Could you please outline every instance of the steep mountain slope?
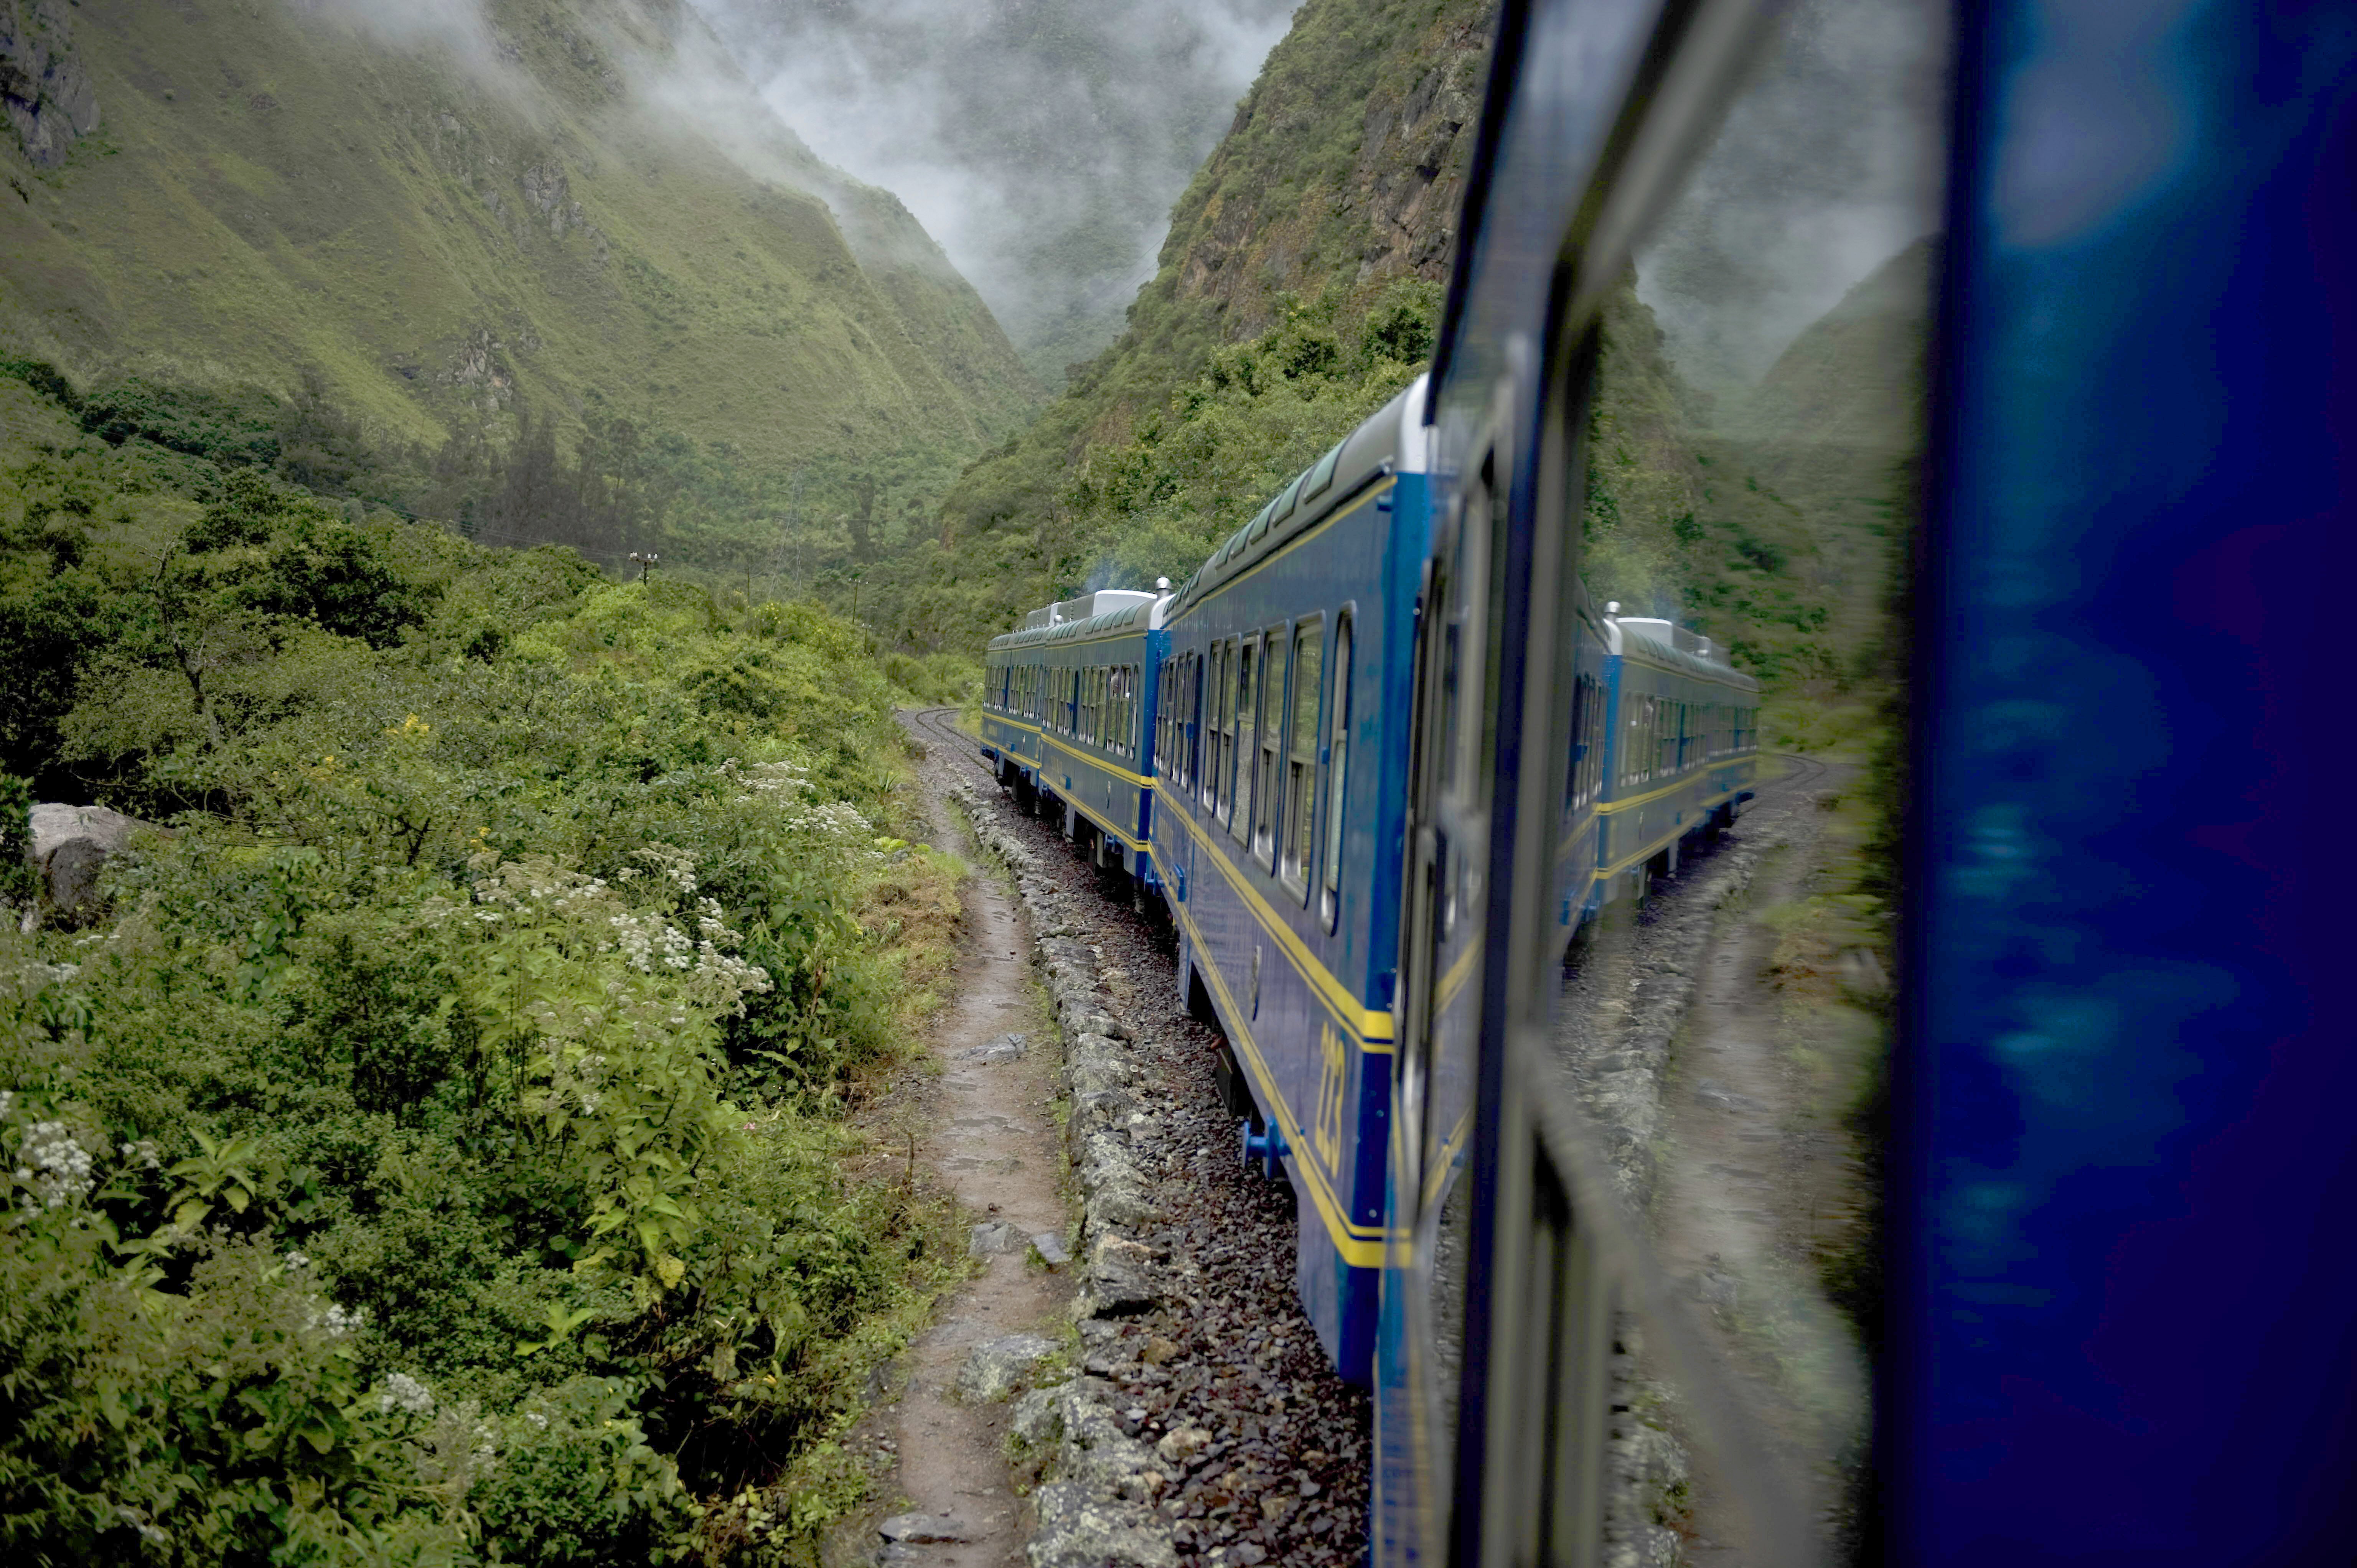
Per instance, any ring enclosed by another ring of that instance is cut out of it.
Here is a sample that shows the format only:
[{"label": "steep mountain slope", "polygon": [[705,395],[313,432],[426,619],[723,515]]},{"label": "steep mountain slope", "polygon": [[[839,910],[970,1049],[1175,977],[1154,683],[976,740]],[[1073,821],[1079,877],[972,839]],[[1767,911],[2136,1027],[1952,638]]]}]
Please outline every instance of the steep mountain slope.
[{"label": "steep mountain slope", "polygon": [[905,197],[980,291],[1043,384],[1062,386],[1069,364],[1092,357],[1113,341],[1168,220],[1170,205],[1225,130],[1237,102],[1290,16],[1294,0],[692,0],[743,62],[771,104],[825,157]]},{"label": "steep mountain slope", "polygon": [[1307,0],[1237,112],[1228,134],[1178,201],[1156,274],[1129,307],[1127,329],[1025,432],[966,472],[942,509],[939,542],[892,563],[874,612],[897,639],[920,648],[966,646],[1020,606],[1106,574],[1184,575],[1230,520],[1236,503],[1297,467],[1400,385],[1424,356],[1449,264],[1496,0]]},{"label": "steep mountain slope", "polygon": [[[135,0],[71,12],[42,1],[48,70],[80,72],[96,111],[16,113],[10,201],[0,198],[0,329],[84,382],[129,374],[217,387],[247,381],[283,394],[312,366],[332,396],[393,437],[435,438],[455,419],[500,426],[520,405],[575,417],[599,403],[660,407],[663,425],[769,467],[833,454],[920,449],[957,462],[1014,425],[1039,396],[988,310],[895,199],[830,171],[764,110],[680,0],[457,0],[392,8],[352,0]],[[43,151],[85,127],[59,157]]]}]

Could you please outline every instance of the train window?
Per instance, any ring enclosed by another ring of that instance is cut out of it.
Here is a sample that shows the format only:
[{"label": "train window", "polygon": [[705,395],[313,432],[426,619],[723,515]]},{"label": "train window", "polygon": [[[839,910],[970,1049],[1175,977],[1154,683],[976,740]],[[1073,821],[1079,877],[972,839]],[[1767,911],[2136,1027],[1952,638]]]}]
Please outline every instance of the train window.
[{"label": "train window", "polygon": [[1257,749],[1257,728],[1265,658],[1265,640],[1257,635],[1243,639],[1237,660],[1234,690],[1232,753],[1226,759],[1229,794],[1223,817],[1232,835],[1241,840],[1249,836],[1252,807],[1250,798],[1253,761]]},{"label": "train window", "polygon": [[1328,741],[1321,765],[1325,771],[1326,830],[1322,868],[1321,912],[1326,929],[1333,932],[1339,921],[1343,813],[1350,745],[1351,697],[1353,644],[1353,621],[1346,610],[1336,621],[1332,698],[1328,706]]},{"label": "train window", "polygon": [[1189,656],[1186,687],[1187,694],[1184,714],[1190,722],[1190,735],[1186,743],[1188,775],[1190,788],[1197,787],[1204,768],[1203,749],[1206,724],[1205,660],[1201,654]]},{"label": "train window", "polygon": [[1571,723],[1569,728],[1572,745],[1570,761],[1566,771],[1566,811],[1575,810],[1585,804],[1584,787],[1587,747],[1586,730],[1589,700],[1589,681],[1583,675],[1575,683]]},{"label": "train window", "polygon": [[1221,770],[1220,760],[1225,747],[1225,704],[1227,652],[1226,644],[1215,644],[1206,656],[1200,694],[1202,716],[1201,769],[1199,792],[1216,818],[1218,814]]},{"label": "train window", "polygon": [[1274,870],[1278,805],[1278,757],[1283,740],[1283,715],[1291,662],[1279,666],[1279,650],[1287,647],[1280,633],[1272,633],[1266,647],[1263,677],[1264,695],[1254,788],[1254,854],[1265,870]]},{"label": "train window", "polygon": [[1286,817],[1283,836],[1282,880],[1288,888],[1306,902],[1309,865],[1314,854],[1315,772],[1319,736],[1318,728],[1323,621],[1317,617],[1297,623],[1294,635],[1292,662],[1292,694],[1286,733],[1287,767],[1285,789]]}]

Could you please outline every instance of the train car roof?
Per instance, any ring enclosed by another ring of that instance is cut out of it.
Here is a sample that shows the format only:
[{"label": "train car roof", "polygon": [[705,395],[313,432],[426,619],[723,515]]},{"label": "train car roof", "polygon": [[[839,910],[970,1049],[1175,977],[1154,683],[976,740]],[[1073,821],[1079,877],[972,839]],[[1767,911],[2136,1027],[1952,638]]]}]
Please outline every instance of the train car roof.
[{"label": "train car roof", "polygon": [[1423,422],[1426,377],[1421,376],[1293,479],[1248,522],[1239,529],[1177,591],[1168,614],[1177,616],[1225,582],[1232,580],[1387,476],[1428,471],[1430,431]]},{"label": "train car roof", "polygon": [[1606,619],[1608,652],[1617,656],[1632,658],[1655,668],[1756,693],[1759,689],[1758,681],[1726,665],[1674,648],[1641,631]]},{"label": "train car roof", "polygon": [[1004,634],[989,641],[988,650],[1007,650],[1142,635],[1148,630],[1160,628],[1172,596],[1166,593],[1148,601],[1129,605],[1090,618]]}]

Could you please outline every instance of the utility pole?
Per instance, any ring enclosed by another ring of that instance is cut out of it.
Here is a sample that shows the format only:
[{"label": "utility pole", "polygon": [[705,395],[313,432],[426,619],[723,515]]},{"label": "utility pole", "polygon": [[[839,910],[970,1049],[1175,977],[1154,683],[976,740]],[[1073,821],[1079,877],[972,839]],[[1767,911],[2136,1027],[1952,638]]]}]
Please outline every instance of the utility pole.
[{"label": "utility pole", "polygon": [[630,562],[640,566],[640,581],[644,582],[659,564],[659,555],[653,552],[646,553],[631,552],[628,558]]}]

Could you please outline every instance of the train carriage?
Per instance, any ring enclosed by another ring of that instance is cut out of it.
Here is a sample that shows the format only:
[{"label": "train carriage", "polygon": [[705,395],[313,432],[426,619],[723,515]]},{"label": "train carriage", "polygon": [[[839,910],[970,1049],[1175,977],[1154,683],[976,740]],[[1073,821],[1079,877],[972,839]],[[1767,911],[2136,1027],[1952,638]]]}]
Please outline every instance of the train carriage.
[{"label": "train carriage", "polygon": [[992,640],[985,654],[981,750],[1025,808],[1060,810],[1066,834],[1087,844],[1095,861],[1156,883],[1143,849],[1150,831],[1157,671],[1168,646],[1162,625],[1169,595],[1107,589],[1034,611],[1024,628]]},{"label": "train carriage", "polygon": [[1346,1378],[1369,1379],[1383,1239],[1383,1173],[1390,1101],[1397,898],[1405,783],[1395,761],[1405,745],[1416,599],[1429,534],[1420,381],[1321,457],[1232,537],[1178,594],[1169,611],[1163,765],[1157,771],[1151,854],[1181,939],[1179,981],[1192,1004],[1215,1015],[1233,1055],[1228,1068],[1248,1150],[1294,1185],[1301,1212],[1297,1277],[1301,1298],[1329,1355]]},{"label": "train carriage", "polygon": [[1750,798],[1756,772],[1758,682],[1728,667],[1718,644],[1662,618],[1621,617],[1610,604],[1601,623],[1606,654],[1596,696],[1609,746],[1599,781],[1591,908],[1630,893],[1641,894],[1652,876],[1674,874],[1682,849],[1696,837],[1728,827]]}]

